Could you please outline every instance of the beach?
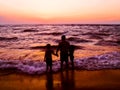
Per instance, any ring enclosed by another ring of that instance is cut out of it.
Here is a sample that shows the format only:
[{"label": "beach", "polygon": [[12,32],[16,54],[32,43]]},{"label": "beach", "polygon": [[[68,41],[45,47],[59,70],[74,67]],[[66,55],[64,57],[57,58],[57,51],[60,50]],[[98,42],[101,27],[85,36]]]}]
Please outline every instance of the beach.
[{"label": "beach", "polygon": [[39,65],[40,63],[41,62],[36,62],[36,64],[35,64],[32,62],[22,62],[24,63],[21,68],[20,68],[18,64],[15,65],[14,61],[5,61],[3,62],[7,64],[2,65],[1,63],[0,76],[0,89],[3,90],[26,90],[35,90],[33,89],[39,90],[37,89],[46,90],[67,90],[65,89],[74,90],[82,90],[80,89],[87,90],[107,90],[105,89],[114,90],[119,90],[120,86],[120,53],[118,52],[111,52],[113,53],[108,53],[101,55],[84,58],[74,61],[75,66],[74,70],[71,69],[69,64],[69,69],[64,69],[63,71],[59,71],[60,67],[59,66],[58,61],[53,63],[53,72],[45,72],[45,70],[44,69],[40,69],[39,66],[33,68],[34,65]]}]

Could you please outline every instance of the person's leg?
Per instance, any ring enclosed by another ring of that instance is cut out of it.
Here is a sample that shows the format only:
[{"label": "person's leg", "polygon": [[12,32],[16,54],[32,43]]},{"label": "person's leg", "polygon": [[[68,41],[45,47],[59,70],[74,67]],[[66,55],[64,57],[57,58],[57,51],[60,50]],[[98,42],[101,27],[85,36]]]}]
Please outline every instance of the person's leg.
[{"label": "person's leg", "polygon": [[68,55],[66,53],[65,59],[66,67],[68,70]]},{"label": "person's leg", "polygon": [[48,71],[48,64],[46,64],[46,71]]},{"label": "person's leg", "polygon": [[52,65],[50,65],[50,71],[52,71]]},{"label": "person's leg", "polygon": [[63,68],[63,60],[61,60],[61,71]]},{"label": "person's leg", "polygon": [[60,54],[60,58],[61,64],[61,71],[63,68],[63,61],[64,59],[62,54]]},{"label": "person's leg", "polygon": [[52,59],[50,62],[50,70],[52,73]]},{"label": "person's leg", "polygon": [[74,56],[70,56],[71,64],[72,64],[72,68],[74,68],[74,64],[73,59],[74,61]]},{"label": "person's leg", "polygon": [[66,58],[66,67],[68,70],[68,60]]}]

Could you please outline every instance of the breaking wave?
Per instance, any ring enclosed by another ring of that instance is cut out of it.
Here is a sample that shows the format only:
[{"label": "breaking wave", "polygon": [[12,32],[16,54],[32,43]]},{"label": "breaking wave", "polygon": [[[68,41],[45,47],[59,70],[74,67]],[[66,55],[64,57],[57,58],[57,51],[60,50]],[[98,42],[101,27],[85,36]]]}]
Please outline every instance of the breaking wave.
[{"label": "breaking wave", "polygon": [[6,41],[4,40],[8,41],[13,40],[17,40],[19,38],[15,37],[0,37],[0,41]]},{"label": "breaking wave", "polygon": [[[110,52],[112,53],[108,53],[101,55],[90,57],[78,59],[74,60],[74,63],[75,69],[80,70],[94,70],[109,69],[120,69],[120,52]],[[19,72],[30,74],[42,74],[46,72],[46,63],[41,61],[24,60],[23,60],[0,60],[0,69],[2,70],[7,69],[11,69],[15,70]],[[60,61],[55,61],[53,62],[53,66],[52,68],[53,72],[56,72],[60,70]],[[71,65],[69,61],[69,68],[71,68]],[[64,65],[65,67],[65,64]]]}]

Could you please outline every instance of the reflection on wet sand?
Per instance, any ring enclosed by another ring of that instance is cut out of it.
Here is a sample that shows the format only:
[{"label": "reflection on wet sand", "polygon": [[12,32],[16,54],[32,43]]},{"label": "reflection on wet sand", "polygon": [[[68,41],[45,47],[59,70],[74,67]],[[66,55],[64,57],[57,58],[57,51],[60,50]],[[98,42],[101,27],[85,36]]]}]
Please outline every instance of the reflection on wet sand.
[{"label": "reflection on wet sand", "polygon": [[[60,77],[56,79],[58,80],[55,80],[56,78],[55,79],[56,75],[55,75],[51,72],[46,74],[46,84],[45,82],[46,86],[46,90],[54,90],[52,89],[59,90],[74,90],[75,88],[75,83],[74,70],[64,70],[66,71],[62,71],[60,72],[58,77]],[[57,83],[57,86],[55,82],[57,81],[60,83]]]},{"label": "reflection on wet sand", "polygon": [[52,72],[48,73],[46,75],[46,90],[53,90],[53,76]]},{"label": "reflection on wet sand", "polygon": [[60,90],[58,89],[63,90],[74,90],[75,88],[75,81],[74,77],[75,79],[74,75],[74,73],[75,75],[74,70],[64,70],[66,71],[61,71],[59,75],[59,78],[57,78],[59,81],[59,83],[56,87],[56,83],[54,82],[56,82],[55,77],[53,80],[53,75],[55,75],[51,72],[46,74],[46,90]]},{"label": "reflection on wet sand", "polygon": [[61,89],[64,90],[74,90],[75,86],[74,74],[74,70],[70,71],[66,70],[65,72],[61,72],[61,77],[60,75],[61,79]]},{"label": "reflection on wet sand", "polygon": [[20,74],[10,73],[6,75],[2,74],[1,70],[0,73],[0,90],[119,90],[120,86],[120,70],[109,70],[91,71],[79,71],[73,70],[75,71],[69,70],[67,71],[66,71],[55,73],[47,73],[43,75],[40,76],[36,75],[30,75]]},{"label": "reflection on wet sand", "polygon": [[[119,84],[120,80],[120,75],[119,77],[120,73],[119,70],[109,70],[93,71],[82,71],[70,70],[67,70],[59,72],[59,74],[54,74],[52,73],[46,74],[47,78],[46,79],[46,90],[109,90],[107,89],[112,90],[119,90],[120,86],[119,87],[120,83]],[[55,82],[57,82],[58,85],[57,86]]]}]

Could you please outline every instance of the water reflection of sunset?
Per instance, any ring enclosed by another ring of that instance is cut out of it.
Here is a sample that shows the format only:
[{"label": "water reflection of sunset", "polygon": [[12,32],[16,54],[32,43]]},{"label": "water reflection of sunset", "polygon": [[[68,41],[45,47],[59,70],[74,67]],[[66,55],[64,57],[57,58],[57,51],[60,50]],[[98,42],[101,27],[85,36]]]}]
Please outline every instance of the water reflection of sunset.
[{"label": "water reflection of sunset", "polygon": [[[24,50],[14,49],[11,50],[7,49],[0,49],[0,59],[11,60],[34,60],[43,61],[44,59],[45,51],[43,50],[26,50],[22,51]],[[120,51],[120,49],[116,47],[112,46],[113,47],[107,46],[103,46],[105,47],[99,46],[84,46],[87,48],[83,50],[81,49],[76,50],[74,54],[75,55],[75,59],[83,58],[87,57],[94,56],[98,55],[103,54],[114,51]],[[53,61],[59,60],[59,57],[57,57],[53,55]]]}]

